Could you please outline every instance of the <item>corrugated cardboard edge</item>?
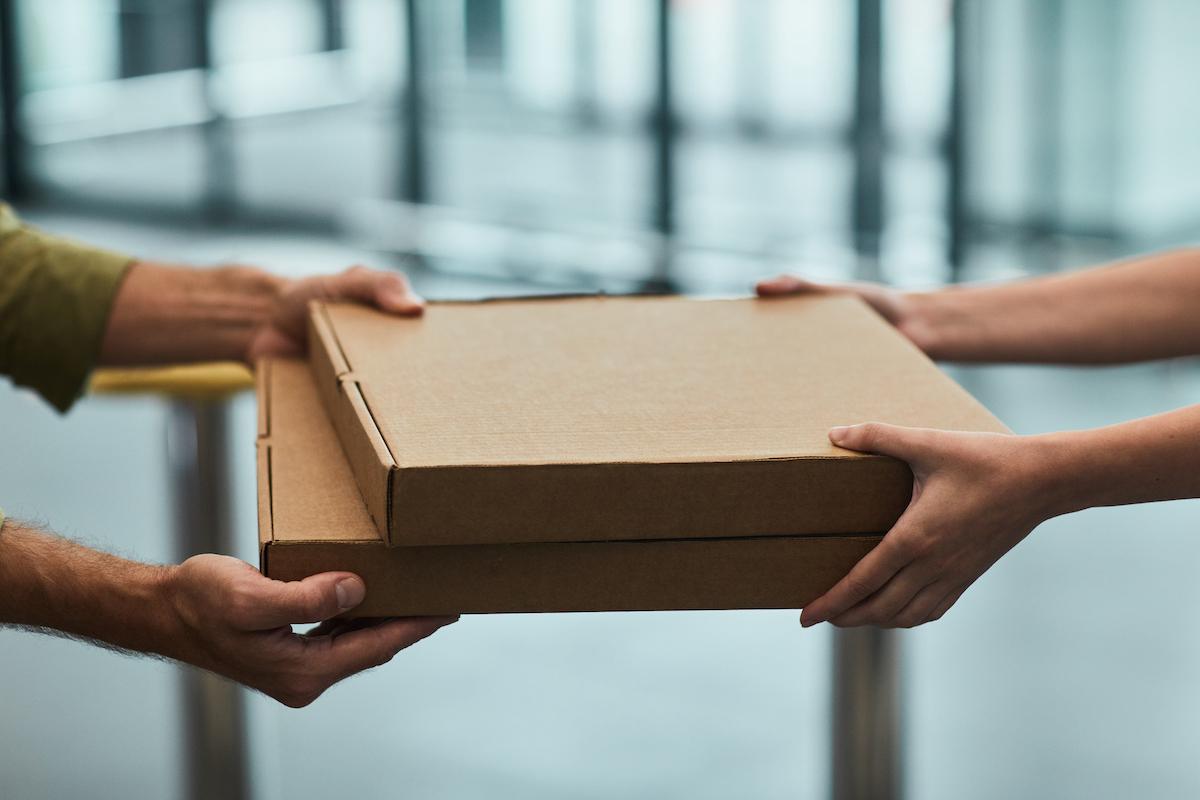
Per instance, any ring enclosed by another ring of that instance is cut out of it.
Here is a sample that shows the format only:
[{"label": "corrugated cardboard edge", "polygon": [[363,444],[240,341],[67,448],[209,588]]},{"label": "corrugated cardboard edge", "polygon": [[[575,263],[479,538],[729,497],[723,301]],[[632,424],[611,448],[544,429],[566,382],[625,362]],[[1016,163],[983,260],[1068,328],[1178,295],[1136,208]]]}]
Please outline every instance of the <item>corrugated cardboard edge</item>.
[{"label": "corrugated cardboard edge", "polygon": [[383,540],[391,544],[391,476],[396,464],[362,394],[360,385],[349,368],[339,341],[328,318],[324,304],[314,300],[310,305],[309,322],[309,356],[311,369],[320,397],[355,474],[355,478],[369,512]]},{"label": "corrugated cardboard edge", "polygon": [[270,412],[271,359],[262,359],[256,364],[255,377],[258,425],[256,444],[256,465],[258,504],[257,510],[258,516],[259,559],[261,571],[266,574],[268,570],[267,560],[268,546],[274,539],[273,520],[273,499],[271,479],[270,442],[271,425]]}]

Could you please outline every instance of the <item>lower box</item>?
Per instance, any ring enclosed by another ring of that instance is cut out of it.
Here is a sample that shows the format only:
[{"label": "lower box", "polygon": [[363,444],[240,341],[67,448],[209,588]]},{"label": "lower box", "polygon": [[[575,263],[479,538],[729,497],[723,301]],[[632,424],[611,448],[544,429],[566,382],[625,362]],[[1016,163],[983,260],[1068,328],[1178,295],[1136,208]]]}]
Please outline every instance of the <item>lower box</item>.
[{"label": "lower box", "polygon": [[272,579],[295,580],[323,571],[344,570],[358,574],[367,582],[367,598],[352,616],[388,616],[469,613],[782,608],[799,608],[828,589],[880,540],[880,535],[769,537],[679,540],[586,542],[456,546],[386,547],[369,515],[304,362],[273,360],[258,365],[259,429],[258,457],[261,570]]}]

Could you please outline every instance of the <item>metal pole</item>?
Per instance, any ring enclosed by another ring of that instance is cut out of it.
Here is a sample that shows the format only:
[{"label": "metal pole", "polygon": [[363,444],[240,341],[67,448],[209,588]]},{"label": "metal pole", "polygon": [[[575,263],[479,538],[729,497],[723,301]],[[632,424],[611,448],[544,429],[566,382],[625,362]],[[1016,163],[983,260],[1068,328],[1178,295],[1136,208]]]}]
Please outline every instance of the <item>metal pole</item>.
[{"label": "metal pole", "polygon": [[201,129],[205,151],[207,183],[204,190],[203,204],[210,221],[225,222],[234,215],[236,203],[236,178],[235,161],[228,119],[225,117],[215,90],[214,69],[210,24],[212,5],[217,0],[193,0],[191,8],[193,13],[192,24],[197,67],[203,71],[203,98],[209,115]]},{"label": "metal pole", "polygon": [[322,50],[327,51],[341,50],[344,46],[344,33],[342,15],[342,0],[320,0],[320,9],[322,24]]},{"label": "metal pole", "polygon": [[859,257],[861,279],[877,280],[881,277],[878,263],[884,220],[884,182],[883,165],[884,135],[882,61],[883,14],[882,0],[856,0],[856,68],[853,135],[854,177],[851,213],[855,247]]},{"label": "metal pole", "polygon": [[0,0],[0,112],[3,116],[2,123],[2,153],[5,176],[6,195],[9,200],[21,200],[29,196],[30,186],[26,166],[24,133],[20,117],[20,109],[23,90],[23,66],[21,61],[18,0]]},{"label": "metal pole", "polygon": [[423,19],[419,7],[419,0],[405,0],[406,20],[407,85],[404,89],[401,106],[402,114],[403,155],[401,161],[400,194],[402,199],[411,203],[421,203],[427,199],[426,150],[423,92],[424,86],[424,65],[422,56],[420,27]]},{"label": "metal pole", "polygon": [[[1060,152],[1062,133],[1062,73],[1061,50],[1063,38],[1063,8],[1061,0],[1039,0],[1029,7],[1030,38],[1033,49],[1029,74],[1029,116],[1033,138],[1030,183],[1034,193],[1033,206],[1035,210],[1030,232],[1035,243],[1049,245],[1061,227],[1062,179]],[[1054,260],[1041,251],[1042,269],[1052,268]]]},{"label": "metal pole", "polygon": [[947,260],[951,281],[957,284],[961,279],[970,224],[967,173],[969,166],[966,157],[967,122],[966,93],[968,76],[966,36],[968,32],[966,0],[953,0],[951,23],[952,32],[951,81],[949,105],[949,123],[946,142],[947,185],[946,208],[947,243]]},{"label": "metal pole", "polygon": [[651,289],[666,290],[670,288],[672,267],[671,260],[672,238],[676,231],[676,192],[675,169],[676,122],[673,109],[671,63],[671,0],[658,0],[656,7],[655,100],[651,118],[654,141],[653,208],[653,228],[662,235],[663,247],[659,254],[653,277],[648,283]]},{"label": "metal pole", "polygon": [[894,631],[871,628],[837,629],[834,644],[832,797],[836,800],[896,800],[902,796],[902,767],[900,741],[901,713],[900,703],[899,642]]},{"label": "metal pole", "polygon": [[[199,553],[228,553],[232,551],[232,530],[229,500],[231,492],[227,450],[228,434],[227,403],[223,400],[177,400],[171,402],[168,425],[168,459],[176,517],[177,557],[180,561]],[[251,794],[247,764],[247,744],[243,690],[228,680],[198,669],[181,669],[185,759],[186,796],[192,800],[248,800]]]}]

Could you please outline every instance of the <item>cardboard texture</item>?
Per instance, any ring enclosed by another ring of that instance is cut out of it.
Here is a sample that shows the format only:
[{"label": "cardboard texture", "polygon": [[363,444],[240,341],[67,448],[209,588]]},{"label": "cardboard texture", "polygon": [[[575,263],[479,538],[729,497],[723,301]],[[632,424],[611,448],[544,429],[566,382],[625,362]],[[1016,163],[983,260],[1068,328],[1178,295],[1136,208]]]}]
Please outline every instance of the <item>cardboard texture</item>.
[{"label": "cardboard texture", "polygon": [[368,588],[366,599],[350,616],[387,616],[464,613],[759,608],[799,608],[829,588],[878,542],[879,536],[769,537],[707,540],[386,547],[367,510],[339,441],[323,410],[311,373],[301,361],[262,361],[257,374],[259,411],[258,476],[261,568],[266,576],[289,581],[327,570],[349,570],[363,576]]},{"label": "cardboard texture", "polygon": [[380,536],[392,546],[715,538],[870,533],[888,530],[911,498],[911,473],[899,460],[836,449],[826,438],[830,426],[871,420],[942,429],[1004,431],[987,411],[863,303],[846,295],[769,300],[697,300],[663,297],[584,297],[431,304],[423,319],[399,319],[359,306],[315,303],[310,312],[310,359],[319,390]]}]

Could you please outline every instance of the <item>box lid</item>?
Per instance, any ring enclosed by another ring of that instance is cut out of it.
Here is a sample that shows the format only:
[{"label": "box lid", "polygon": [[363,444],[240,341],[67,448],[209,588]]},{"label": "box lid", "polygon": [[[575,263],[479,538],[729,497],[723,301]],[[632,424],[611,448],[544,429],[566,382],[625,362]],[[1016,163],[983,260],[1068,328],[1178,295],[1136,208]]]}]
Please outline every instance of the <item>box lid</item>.
[{"label": "box lid", "polygon": [[423,319],[398,319],[352,304],[317,304],[312,308],[310,349],[318,384],[377,527],[391,544],[445,544],[852,533],[885,531],[908,503],[911,477],[905,465],[885,457],[856,454],[830,445],[829,427],[872,420],[940,429],[1005,430],[988,412],[862,302],[843,296],[755,300],[697,300],[668,297],[585,297],[432,304]]}]

